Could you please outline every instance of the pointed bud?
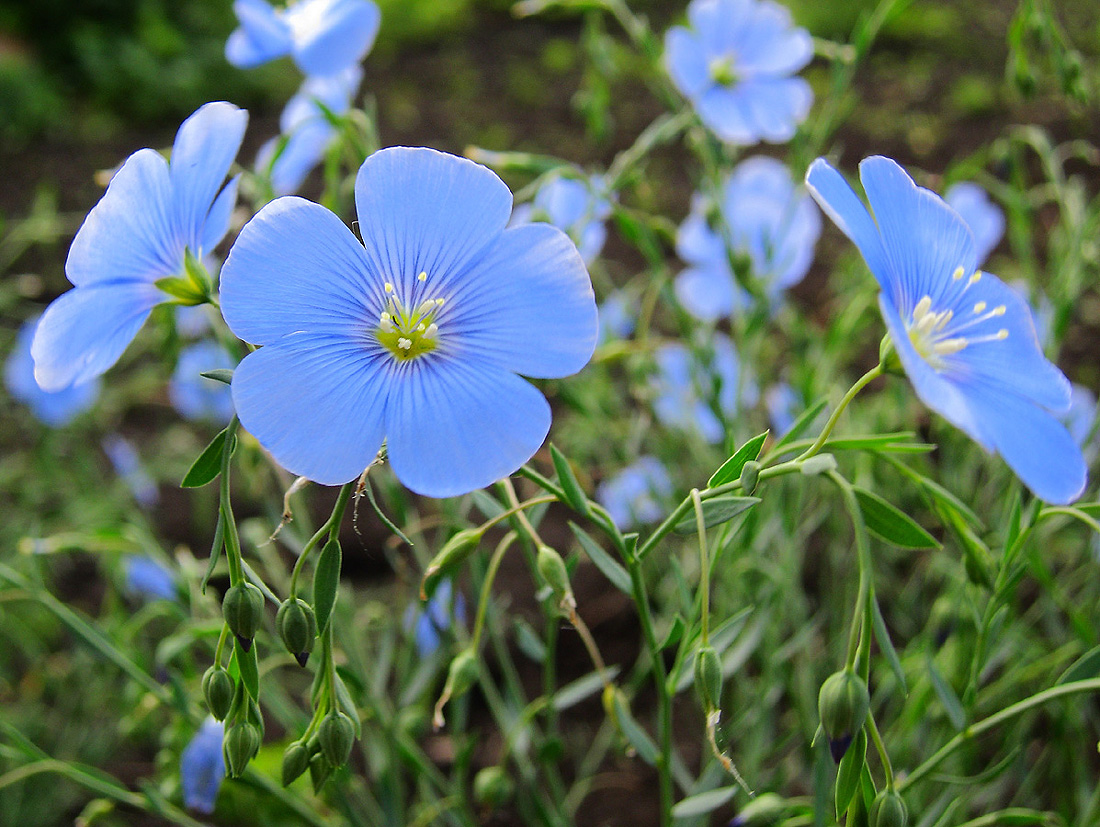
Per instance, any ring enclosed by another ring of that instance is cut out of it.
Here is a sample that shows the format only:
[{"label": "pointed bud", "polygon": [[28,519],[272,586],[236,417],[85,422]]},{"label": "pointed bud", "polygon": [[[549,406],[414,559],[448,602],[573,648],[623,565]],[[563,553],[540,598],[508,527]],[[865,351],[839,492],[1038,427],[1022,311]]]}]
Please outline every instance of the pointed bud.
[{"label": "pointed bud", "polygon": [[576,607],[576,603],[571,586],[566,566],[560,555],[553,548],[543,545],[538,548],[536,566],[540,576],[553,592],[558,602],[559,607],[568,612]]},{"label": "pointed bud", "polygon": [[430,598],[440,580],[449,575],[477,549],[484,532],[480,529],[463,529],[452,536],[429,563],[422,579],[420,596],[423,601]]},{"label": "pointed bud", "polygon": [[748,460],[742,468],[740,479],[742,491],[745,495],[749,495],[753,494],[757,487],[761,465],[757,460]]},{"label": "pointed bud", "polygon": [[311,606],[300,598],[289,598],[281,604],[276,616],[276,625],[281,638],[288,651],[294,656],[300,665],[304,667],[315,641],[317,633],[316,617]]},{"label": "pointed bud", "polygon": [[226,731],[223,743],[223,754],[229,777],[237,778],[243,773],[249,762],[258,752],[261,741],[259,730],[252,724],[246,721],[235,724]]},{"label": "pointed bud", "polygon": [[289,746],[284,753],[281,768],[281,779],[283,787],[288,787],[291,783],[303,774],[309,767],[309,750],[303,742],[297,741]]},{"label": "pointed bud", "polygon": [[348,761],[354,742],[354,726],[349,718],[341,712],[333,711],[323,719],[318,730],[318,740],[323,754],[328,763],[335,768],[343,765]]},{"label": "pointed bud", "polygon": [[830,676],[823,684],[819,693],[818,705],[821,724],[829,743],[831,753],[835,761],[840,761],[855,735],[862,727],[869,711],[870,700],[867,685],[853,670],[846,669]]},{"label": "pointed bud", "polygon": [[433,717],[433,725],[435,729],[441,729],[445,722],[442,711],[444,707],[451,699],[465,694],[476,682],[479,672],[479,666],[476,653],[470,649],[465,649],[452,660],[449,667],[447,679],[442,692],[436,704]]},{"label": "pointed bud", "polygon": [[310,778],[314,793],[318,793],[332,774],[333,768],[322,752],[317,752],[310,757],[309,766]]},{"label": "pointed bud", "polygon": [[899,794],[893,789],[885,789],[878,793],[871,806],[869,823],[870,827],[907,827],[908,821],[908,812],[903,800]]},{"label": "pointed bud", "polygon": [[475,776],[473,783],[473,793],[475,802],[480,806],[492,808],[497,808],[508,802],[514,793],[514,783],[505,770],[499,766],[492,766],[481,769]]},{"label": "pointed bud", "polygon": [[705,646],[699,650],[695,663],[694,684],[706,712],[720,708],[721,696],[721,690],[723,679],[720,659],[713,647]]},{"label": "pointed bud", "polygon": [[231,587],[225,594],[222,607],[224,618],[230,630],[240,641],[245,651],[249,650],[259,625],[263,610],[263,594],[255,585],[245,582]]},{"label": "pointed bud", "polygon": [[228,715],[233,699],[235,691],[235,685],[232,678],[226,670],[217,665],[212,665],[204,674],[202,681],[202,690],[208,708],[215,719],[221,721]]}]

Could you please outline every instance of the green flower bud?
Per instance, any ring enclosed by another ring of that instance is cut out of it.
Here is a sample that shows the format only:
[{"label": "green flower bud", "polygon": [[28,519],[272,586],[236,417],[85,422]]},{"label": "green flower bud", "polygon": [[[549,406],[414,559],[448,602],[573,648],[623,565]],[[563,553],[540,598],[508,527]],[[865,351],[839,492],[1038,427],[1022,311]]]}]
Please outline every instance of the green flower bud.
[{"label": "green flower bud", "polygon": [[560,555],[553,548],[543,545],[538,548],[536,563],[537,569],[540,576],[552,590],[559,603],[560,607],[567,610],[576,606],[566,566]]},{"label": "green flower bud", "polygon": [[508,802],[514,793],[514,783],[505,770],[499,766],[492,766],[481,769],[475,776],[473,782],[473,790],[474,800],[481,806],[492,808],[496,808]]},{"label": "green flower bud", "polygon": [[466,693],[476,682],[479,672],[479,667],[476,652],[468,648],[459,653],[450,663],[448,674],[442,693],[436,703],[433,718],[433,725],[437,730],[445,724],[442,711],[447,702]]},{"label": "green flower bud", "polygon": [[769,792],[758,795],[748,802],[729,823],[729,827],[770,827],[778,822],[786,814],[788,807],[786,800],[774,793]]},{"label": "green flower bud", "polygon": [[276,625],[281,638],[286,647],[303,668],[306,664],[317,635],[317,624],[315,615],[311,606],[301,598],[289,598],[281,604],[276,616]]},{"label": "green flower bud", "polygon": [[694,684],[701,700],[705,711],[709,712],[719,708],[723,678],[720,659],[713,647],[705,646],[699,650],[695,663]]},{"label": "green flower bud", "polygon": [[232,678],[226,670],[217,665],[212,665],[204,674],[202,681],[202,690],[207,706],[214,718],[220,721],[225,719],[231,707],[235,691],[235,685]]},{"label": "green flower bud", "polygon": [[754,493],[758,483],[761,464],[755,460],[749,460],[744,465],[741,472],[740,479],[742,490],[745,495],[750,495]]},{"label": "green flower bud", "polygon": [[308,748],[302,742],[296,741],[287,748],[283,756],[281,770],[281,778],[283,786],[287,787],[309,768],[310,754]]},{"label": "green flower bud", "polygon": [[261,742],[261,737],[259,731],[253,724],[246,722],[236,723],[226,731],[223,743],[223,754],[229,777],[235,778],[240,776],[244,771],[248,763],[258,752]]},{"label": "green flower bud", "polygon": [[903,800],[895,790],[885,789],[878,793],[871,806],[869,823],[871,827],[907,827],[908,821],[908,812]]},{"label": "green flower bud", "polygon": [[322,721],[318,730],[318,740],[322,753],[329,764],[334,768],[344,765],[349,759],[354,741],[354,726],[349,718],[341,712],[335,711],[328,714]]},{"label": "green flower bud", "polygon": [[420,596],[423,601],[429,599],[439,581],[450,574],[476,550],[484,533],[482,529],[464,529],[452,536],[429,563],[422,580]]},{"label": "green flower bud", "polygon": [[869,711],[870,700],[867,685],[854,671],[847,669],[830,676],[823,684],[819,693],[818,706],[821,724],[829,743],[831,753],[835,761],[840,761],[855,735],[862,727]]},{"label": "green flower bud", "polygon": [[231,587],[225,594],[222,605],[224,618],[230,629],[240,642],[246,653],[250,648],[261,620],[263,609],[263,593],[251,583],[244,582]]},{"label": "green flower bud", "polygon": [[312,786],[315,793],[318,793],[330,777],[334,768],[325,757],[323,753],[319,752],[311,756],[309,763],[309,769]]}]

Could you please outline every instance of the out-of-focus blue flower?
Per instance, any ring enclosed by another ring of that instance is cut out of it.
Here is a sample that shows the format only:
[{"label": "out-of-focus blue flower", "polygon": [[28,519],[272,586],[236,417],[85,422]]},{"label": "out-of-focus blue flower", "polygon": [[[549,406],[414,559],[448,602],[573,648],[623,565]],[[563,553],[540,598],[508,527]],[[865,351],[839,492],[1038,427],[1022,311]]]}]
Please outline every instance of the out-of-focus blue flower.
[{"label": "out-of-focus blue flower", "polygon": [[623,339],[631,335],[635,327],[636,315],[635,302],[624,291],[614,291],[608,295],[604,302],[598,307],[599,333],[599,340],[601,344],[617,339]]},{"label": "out-of-focus blue flower", "polygon": [[97,378],[53,392],[43,390],[36,381],[34,375],[34,363],[31,353],[31,347],[37,320],[30,320],[22,326],[6,362],[4,375],[6,387],[13,397],[27,405],[38,420],[51,427],[60,427],[67,424],[94,404],[100,390],[100,383]]},{"label": "out-of-focus blue flower", "polygon": [[786,433],[793,424],[798,415],[802,413],[804,406],[803,401],[790,385],[785,382],[781,382],[771,386],[764,392],[763,399],[768,416],[773,435],[777,437]]},{"label": "out-of-focus blue flower", "polygon": [[1086,458],[1090,462],[1095,458],[1100,445],[1096,432],[1097,410],[1097,397],[1089,388],[1073,383],[1071,387],[1071,401],[1069,409],[1061,418],[1074,441],[1080,446]]},{"label": "out-of-focus blue flower", "polygon": [[420,608],[410,605],[405,617],[406,628],[413,630],[418,654],[423,658],[428,657],[438,650],[441,642],[441,636],[456,623],[461,626],[466,623],[466,603],[463,594],[454,590],[450,580],[443,580],[438,584],[434,593],[426,605]]},{"label": "out-of-focus blue flower", "polygon": [[195,305],[191,306],[181,306],[176,309],[175,318],[177,332],[184,337],[196,338],[207,332],[210,328],[209,305]]},{"label": "out-of-focus blue flower", "polygon": [[[294,97],[288,102],[281,115],[280,126],[283,137],[270,140],[261,147],[257,156],[256,169],[265,174],[269,167],[272,190],[278,195],[288,194],[298,190],[309,173],[321,160],[337,136],[337,129],[329,119],[329,115],[340,116],[347,112],[362,79],[362,70],[355,64],[333,75],[308,77]],[[285,141],[280,151],[280,141]]]},{"label": "out-of-focus blue flower", "polygon": [[1020,298],[1028,304],[1031,311],[1037,338],[1041,347],[1045,350],[1055,345],[1053,333],[1054,308],[1048,297],[1040,291],[1033,289],[1025,280],[1015,280],[1008,285]]},{"label": "out-of-focus blue flower", "polygon": [[244,227],[222,270],[221,301],[224,317],[239,338],[265,346],[247,356],[235,370],[232,387],[235,407],[244,426],[290,471],[323,484],[341,484],[357,477],[373,459],[385,438],[390,465],[399,479],[415,492],[439,498],[469,492],[513,472],[541,446],[550,425],[550,407],[540,392],[519,376],[564,377],[581,369],[593,355],[597,332],[597,313],[590,279],[576,247],[561,230],[541,222],[506,229],[512,206],[509,188],[491,171],[468,160],[423,148],[396,147],[379,151],[363,162],[354,191],[363,243],[329,210],[294,196],[274,200]]},{"label": "out-of-focus blue flower", "polygon": [[234,412],[230,387],[222,382],[201,376],[203,372],[219,369],[231,369],[235,367],[235,363],[228,353],[217,342],[205,341],[184,348],[180,353],[176,369],[169,384],[169,396],[174,407],[190,420],[209,420],[221,423],[229,422]]},{"label": "out-of-focus blue flower", "polygon": [[677,342],[662,345],[655,353],[658,371],[654,379],[655,394],[654,409],[658,419],[668,426],[696,431],[707,443],[719,443],[727,432],[723,420],[733,417],[742,405],[755,404],[757,391],[753,382],[741,378],[741,367],[732,342],[724,334],[714,333],[707,342],[712,351],[709,361],[702,360],[685,345]]},{"label": "out-of-focus blue flower", "polygon": [[705,125],[726,142],[745,146],[760,141],[787,142],[808,114],[814,98],[811,89],[803,79],[791,76],[808,64],[813,55],[813,42],[808,32],[792,25],[788,10],[770,0],[693,0],[687,8],[689,27],[674,26],[665,34],[665,67],[677,88],[689,99]]},{"label": "out-of-focus blue flower", "polygon": [[627,530],[635,526],[655,522],[665,514],[661,503],[673,493],[671,480],[664,466],[654,457],[645,455],[613,476],[600,483],[596,491],[596,499],[608,512],[617,527],[621,530]]},{"label": "out-of-focus blue flower", "polygon": [[378,7],[369,0],[294,0],[284,9],[276,9],[264,0],[236,0],[234,6],[240,25],[229,37],[226,44],[226,58],[232,64],[241,68],[251,68],[289,54],[306,76],[333,75],[361,62],[372,46],[379,28],[380,14]]},{"label": "out-of-focus blue flower", "polygon": [[518,205],[513,212],[512,224],[516,225],[532,221],[546,221],[563,230],[573,239],[586,263],[591,263],[599,254],[606,240],[607,232],[604,223],[611,214],[611,203],[605,191],[605,183],[602,176],[587,178],[555,176],[540,187],[531,203]]},{"label": "out-of-focus blue flower", "polygon": [[175,575],[151,557],[143,556],[129,556],[125,562],[125,575],[127,588],[134,593],[153,599],[175,600],[177,596]]},{"label": "out-of-focus blue flower", "polygon": [[933,192],[917,186],[901,167],[885,157],[870,157],[859,165],[871,213],[839,173],[822,158],[812,163],[806,180],[819,204],[856,245],[882,289],[878,301],[895,350],[920,399],[989,451],[998,452],[1020,478],[1039,498],[1058,505],[1074,501],[1086,485],[1086,466],[1080,450],[1057,416],[1070,408],[1071,386],[1059,369],[1046,359],[1040,347],[1027,303],[999,279],[976,269],[976,253],[971,233],[958,214]]},{"label": "out-of-focus blue flower", "polygon": [[227,232],[237,190],[237,177],[222,187],[243,136],[248,114],[227,102],[206,103],[181,125],[173,145],[171,163],[153,149],[142,149],[129,157],[112,179],[105,195],[88,215],[72,242],[65,266],[67,278],[76,287],[55,300],[41,316],[32,347],[36,379],[44,389],[56,391],[102,374],[117,361],[156,305],[172,299],[155,285],[158,280],[183,273],[186,249],[200,260]]},{"label": "out-of-focus blue flower", "polygon": [[974,240],[976,258],[979,266],[984,263],[1003,236],[1005,228],[1005,219],[1003,211],[991,201],[983,188],[973,182],[959,182],[948,188],[944,195],[944,199],[960,216],[970,229]]},{"label": "out-of-focus blue flower", "polygon": [[207,815],[213,813],[218,792],[226,772],[222,748],[224,733],[223,724],[209,716],[180,755],[180,776],[184,805],[188,808]]},{"label": "out-of-focus blue flower", "polygon": [[143,466],[136,450],[129,441],[117,434],[110,434],[102,439],[102,446],[117,473],[129,487],[136,501],[142,506],[150,507],[156,504],[159,499],[159,492],[155,483]]},{"label": "out-of-focus blue flower", "polygon": [[[821,227],[820,214],[803,188],[795,186],[785,165],[769,157],[752,157],[739,164],[724,186],[719,213],[734,253],[747,258],[753,278],[759,281],[767,299],[774,304],[783,290],[799,282],[809,269]],[[707,219],[711,206],[707,198],[697,196],[693,201],[692,211],[678,230],[676,251],[690,266],[677,277],[674,287],[677,297],[688,311],[701,320],[712,322],[734,313],[747,303],[748,297],[734,278],[722,233],[711,229]]]}]

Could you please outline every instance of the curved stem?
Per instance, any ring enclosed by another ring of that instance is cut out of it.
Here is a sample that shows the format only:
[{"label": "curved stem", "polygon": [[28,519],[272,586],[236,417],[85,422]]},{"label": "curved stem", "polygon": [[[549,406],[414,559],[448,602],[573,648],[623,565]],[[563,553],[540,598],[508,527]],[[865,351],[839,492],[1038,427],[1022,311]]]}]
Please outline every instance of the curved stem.
[{"label": "curved stem", "polygon": [[847,392],[829,418],[815,442],[801,455],[796,460],[802,461],[817,454],[822,448],[838,421],[840,416],[857,394],[868,384],[883,373],[883,366],[880,362],[857,380]]},{"label": "curved stem", "polygon": [[350,482],[342,486],[330,517],[314,534],[304,546],[295,563],[292,573],[290,587],[290,596],[296,596],[298,578],[304,562],[311,552],[328,533],[330,539],[336,538],[355,483]]},{"label": "curved stem", "polygon": [[710,590],[709,579],[709,556],[707,550],[705,523],[699,489],[691,489],[690,496],[695,512],[697,532],[699,542],[700,566],[700,602],[701,646],[706,647],[709,643],[709,594]]},{"label": "curved stem", "polygon": [[497,545],[489,562],[479,596],[478,607],[470,645],[474,652],[478,650],[486,619],[488,605],[494,580],[506,550],[517,540],[516,532],[509,532]]}]

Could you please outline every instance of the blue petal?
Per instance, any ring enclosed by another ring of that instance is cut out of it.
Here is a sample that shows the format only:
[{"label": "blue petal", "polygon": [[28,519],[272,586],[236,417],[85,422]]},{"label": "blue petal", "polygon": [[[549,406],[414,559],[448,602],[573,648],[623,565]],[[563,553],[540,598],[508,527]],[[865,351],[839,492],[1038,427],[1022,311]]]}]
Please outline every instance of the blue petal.
[{"label": "blue petal", "polygon": [[187,418],[195,420],[205,419],[220,423],[229,422],[234,412],[230,388],[226,384],[201,376],[202,373],[217,369],[233,369],[236,363],[219,343],[206,341],[191,345],[181,350],[175,371],[169,384],[169,397],[174,407]]},{"label": "blue petal", "polygon": [[65,264],[66,276],[74,285],[81,286],[103,281],[132,280],[152,281],[181,271],[183,262],[183,243],[176,228],[168,163],[153,149],[142,149],[130,156],[112,179],[104,196],[91,210],[74,238]]},{"label": "blue petal", "polygon": [[257,156],[256,168],[264,173],[270,164],[270,182],[276,195],[290,194],[298,190],[308,175],[323,158],[336,133],[332,126],[326,122],[314,120],[302,124],[290,134],[277,157],[272,160],[279,139],[272,139],[262,146]]},{"label": "blue petal", "polygon": [[239,183],[241,175],[232,177],[215,200],[208,213],[202,231],[201,250],[208,254],[215,248],[225,236],[229,229],[232,213],[236,203]]},{"label": "blue petal", "polygon": [[806,119],[813,102],[813,93],[808,83],[800,78],[751,77],[734,87],[733,91],[755,136],[754,140],[759,139],[774,143],[786,142],[794,136],[798,124]]},{"label": "blue petal", "polygon": [[34,379],[34,364],[31,352],[31,346],[37,322],[31,319],[21,327],[12,350],[6,361],[4,374],[5,384],[12,396],[27,405],[39,420],[50,427],[62,427],[94,404],[100,390],[100,382],[96,380],[74,385],[55,392],[44,391]]},{"label": "blue petal", "polygon": [[432,497],[457,496],[483,487],[514,472],[540,448],[549,430],[551,415],[549,404],[537,389],[513,373],[469,359],[420,360],[397,377],[386,413],[388,454],[394,471],[403,484],[415,492]]},{"label": "blue petal", "polygon": [[712,267],[708,268],[687,268],[676,277],[674,288],[677,299],[686,310],[701,321],[712,323],[724,317],[730,316],[735,310],[744,306],[745,302],[742,292],[727,269]]},{"label": "blue petal", "polygon": [[103,373],[115,363],[143,325],[154,306],[168,297],[146,282],[104,282],[74,289],[62,295],[47,308],[40,320],[32,346],[37,381],[43,389],[54,391],[85,382]]},{"label": "blue petal", "polygon": [[664,59],[665,68],[676,87],[687,97],[693,99],[700,95],[712,82],[706,54],[696,34],[681,26],[674,26],[666,32]]},{"label": "blue petal", "polygon": [[391,147],[372,154],[360,167],[355,188],[358,220],[372,274],[395,285],[398,297],[407,307],[412,303],[419,273],[426,272],[429,284],[437,288],[458,276],[495,241],[509,221],[513,199],[506,185],[491,170],[466,159],[425,148]]},{"label": "blue petal", "polygon": [[335,74],[362,60],[370,49],[379,30],[380,14],[377,6],[369,0],[302,0],[288,7],[285,17],[294,34],[294,59],[305,74],[321,76]]},{"label": "blue petal", "polygon": [[707,201],[696,196],[693,200],[691,212],[677,230],[676,241],[676,250],[679,257],[689,264],[711,268],[727,266],[728,258],[725,243],[719,234],[710,228],[706,219]]},{"label": "blue petal", "polygon": [[760,2],[753,5],[745,20],[737,28],[735,45],[733,51],[736,57],[736,72],[748,75],[789,75],[801,69],[812,59],[814,51],[812,38],[806,30],[793,26],[789,10],[779,5],[768,2]]},{"label": "blue petal", "polygon": [[223,725],[209,717],[180,755],[180,777],[183,800],[186,807],[208,815],[213,813],[217,795],[226,771],[222,749]]},{"label": "blue petal", "polygon": [[236,0],[233,6],[241,26],[230,34],[226,44],[226,57],[229,63],[240,68],[251,68],[289,53],[292,47],[291,29],[275,9],[263,0]]},{"label": "blue petal", "polygon": [[592,356],[598,333],[597,312],[591,281],[576,247],[561,230],[544,222],[510,228],[459,278],[438,286],[449,298],[438,316],[441,349],[457,355],[476,354],[477,358],[514,372],[541,378],[569,376],[582,368]]},{"label": "blue petal", "polygon": [[964,181],[951,186],[944,194],[945,202],[956,211],[971,230],[975,242],[976,254],[979,265],[986,260],[1003,236],[1005,228],[1005,217],[1000,208],[990,201],[985,191],[976,184]]},{"label": "blue petal", "polygon": [[722,86],[712,86],[704,91],[694,104],[703,123],[725,142],[736,145],[749,145],[757,142],[759,136],[741,97],[737,93],[736,89]]},{"label": "blue petal", "polygon": [[[175,140],[170,161],[170,174],[174,193],[175,217],[184,241],[198,257],[210,250],[201,249],[206,236],[207,218],[228,174],[229,169],[239,149],[247,123],[247,112],[225,101],[204,104],[181,125]],[[225,209],[220,204],[219,212]]]},{"label": "blue petal", "polygon": [[733,56],[734,49],[738,44],[738,33],[744,25],[755,4],[754,0],[697,0],[688,4],[687,12],[691,27],[700,35],[707,58]]},{"label": "blue petal", "polygon": [[278,463],[292,473],[325,485],[339,485],[358,477],[376,455],[383,441],[384,411],[390,378],[382,368],[383,362],[366,354],[355,340],[301,334],[264,347],[248,355],[235,370],[232,385],[233,401],[242,424],[269,451]]},{"label": "blue petal", "polygon": [[255,344],[268,344],[300,331],[315,333],[342,333],[350,337],[375,329],[381,312],[381,280],[369,277],[363,247],[338,217],[324,207],[290,195],[269,203],[242,229],[221,270],[221,304],[226,321],[238,337]]}]

